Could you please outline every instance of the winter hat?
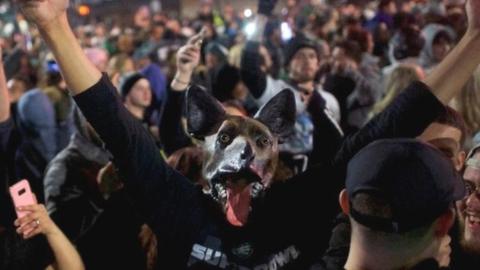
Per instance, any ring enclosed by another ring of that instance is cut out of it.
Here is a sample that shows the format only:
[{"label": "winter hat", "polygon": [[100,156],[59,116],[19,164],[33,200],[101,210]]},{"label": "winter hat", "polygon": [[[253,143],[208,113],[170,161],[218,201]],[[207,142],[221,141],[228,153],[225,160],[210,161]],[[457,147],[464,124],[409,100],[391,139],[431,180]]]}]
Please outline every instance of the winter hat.
[{"label": "winter hat", "polygon": [[138,81],[142,79],[146,79],[142,74],[138,73],[135,73],[131,75],[125,78],[125,79],[122,84],[121,82],[120,91],[122,98],[125,98],[129,93],[133,87]]},{"label": "winter hat", "polygon": [[310,39],[303,36],[298,36],[292,39],[291,39],[287,45],[285,53],[285,63],[287,66],[291,63],[290,62],[294,56],[300,49],[307,48],[311,48],[315,50],[318,58],[320,55],[320,51],[319,44],[315,41]]}]

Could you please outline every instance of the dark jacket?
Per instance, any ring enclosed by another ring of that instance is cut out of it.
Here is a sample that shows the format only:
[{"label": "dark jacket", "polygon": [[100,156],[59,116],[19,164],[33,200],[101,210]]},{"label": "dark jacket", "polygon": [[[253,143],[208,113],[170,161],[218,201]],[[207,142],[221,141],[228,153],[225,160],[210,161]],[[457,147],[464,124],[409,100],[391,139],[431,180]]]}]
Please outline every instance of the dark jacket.
[{"label": "dark jacket", "polygon": [[[5,227],[6,230],[0,232],[0,269],[11,270],[28,270],[45,269],[53,260],[53,256],[45,237],[38,236],[30,240],[25,241],[16,233],[16,229],[13,224],[16,217],[13,204],[7,188],[16,182],[15,171],[15,154],[21,142],[17,127],[13,119],[11,118],[0,124],[0,227]],[[43,193],[39,186],[31,185],[37,194],[42,195]]]},{"label": "dark jacket", "polygon": [[110,156],[107,151],[89,141],[84,137],[77,133],[73,135],[68,146],[54,158],[47,168],[44,180],[46,207],[49,213],[52,214],[55,220],[69,238],[74,240],[91,228],[95,221],[103,210],[104,200],[98,189],[96,180],[99,170],[109,162]]}]

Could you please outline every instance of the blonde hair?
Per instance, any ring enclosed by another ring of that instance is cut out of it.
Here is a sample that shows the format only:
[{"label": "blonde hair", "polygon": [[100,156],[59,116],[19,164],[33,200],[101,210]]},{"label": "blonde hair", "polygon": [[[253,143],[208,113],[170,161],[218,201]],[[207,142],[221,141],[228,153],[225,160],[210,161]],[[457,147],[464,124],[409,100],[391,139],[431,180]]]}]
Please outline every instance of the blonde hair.
[{"label": "blonde hair", "polygon": [[454,106],[464,119],[469,130],[474,134],[480,131],[480,70],[478,67],[455,100]]},{"label": "blonde hair", "polygon": [[385,96],[379,101],[375,104],[370,114],[370,118],[371,118],[380,113],[401,93],[414,81],[420,80],[419,74],[415,65],[408,64],[402,64],[395,68],[387,78],[386,83],[385,92]]},{"label": "blonde hair", "polygon": [[[119,73],[120,75],[124,75],[124,74],[133,72],[134,71],[133,62],[132,58],[126,54],[122,53],[121,53],[112,57],[108,63],[107,72],[109,76],[113,76],[114,74]],[[128,64],[132,64],[131,68],[130,66],[129,68]]]}]

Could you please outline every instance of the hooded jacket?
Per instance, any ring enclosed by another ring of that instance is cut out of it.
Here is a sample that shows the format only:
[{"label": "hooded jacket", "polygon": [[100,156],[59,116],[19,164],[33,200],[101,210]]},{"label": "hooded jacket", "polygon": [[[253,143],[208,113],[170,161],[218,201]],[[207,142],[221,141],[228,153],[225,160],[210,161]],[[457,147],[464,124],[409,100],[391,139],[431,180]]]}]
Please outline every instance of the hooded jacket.
[{"label": "hooded jacket", "polygon": [[432,68],[439,62],[434,58],[433,51],[433,43],[436,37],[440,33],[445,32],[450,37],[452,41],[455,40],[456,36],[453,30],[449,27],[438,24],[430,24],[423,28],[421,34],[425,42],[422,50],[419,57],[419,63],[426,71]]}]

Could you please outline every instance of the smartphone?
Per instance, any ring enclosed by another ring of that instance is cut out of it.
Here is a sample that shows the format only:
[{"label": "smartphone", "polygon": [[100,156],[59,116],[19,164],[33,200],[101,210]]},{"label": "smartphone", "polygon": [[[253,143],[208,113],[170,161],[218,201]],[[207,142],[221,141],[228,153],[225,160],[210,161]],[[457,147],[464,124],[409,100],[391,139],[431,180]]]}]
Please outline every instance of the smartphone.
[{"label": "smartphone", "polygon": [[[24,179],[15,184],[9,188],[10,194],[12,198],[15,207],[30,205],[36,204],[37,202],[33,193],[32,192],[28,181]],[[18,211],[16,208],[17,217],[20,218],[24,216],[29,213],[26,211]]]}]

